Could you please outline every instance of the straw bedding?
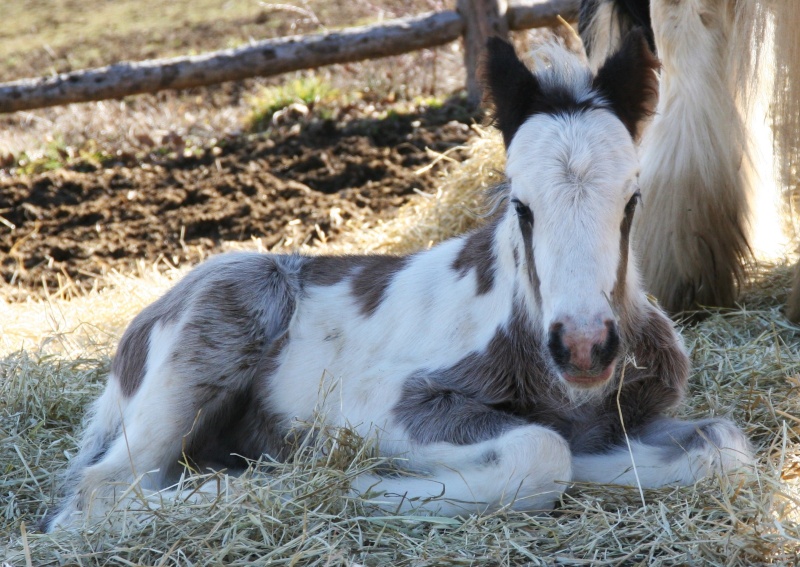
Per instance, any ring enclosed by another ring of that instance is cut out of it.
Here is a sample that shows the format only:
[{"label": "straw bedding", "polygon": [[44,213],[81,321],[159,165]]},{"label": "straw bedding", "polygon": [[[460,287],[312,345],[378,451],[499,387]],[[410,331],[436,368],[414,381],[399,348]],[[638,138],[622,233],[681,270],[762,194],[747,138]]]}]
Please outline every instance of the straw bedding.
[{"label": "straw bedding", "polygon": [[[754,272],[736,311],[712,311],[701,323],[681,329],[695,364],[691,390],[681,416],[727,415],[743,426],[757,449],[760,464],[753,478],[708,480],[691,487],[640,491],[635,488],[590,485],[572,486],[555,513],[539,516],[507,512],[463,518],[376,516],[346,490],[351,475],[383,464],[366,444],[342,430],[323,443],[309,438],[289,463],[258,462],[241,478],[187,476],[181,498],[160,500],[132,489],[132,504],[109,514],[108,520],[86,529],[45,535],[35,532],[34,524],[53,500],[58,477],[75,448],[83,409],[101,391],[113,349],[125,325],[140,308],[163,292],[180,273],[159,271],[143,265],[137,276],[109,275],[96,290],[76,299],[0,304],[0,564],[5,565],[318,565],[712,565],[797,564],[800,546],[800,329],[787,323],[780,312],[792,273],[784,261],[762,262]],[[502,153],[498,139],[487,134],[472,144],[468,160],[450,167],[436,195],[418,195],[391,221],[374,226],[366,221],[352,226],[348,239],[310,252],[403,252],[423,248],[478,223],[482,190],[501,179]],[[205,482],[212,491],[191,490]]]}]

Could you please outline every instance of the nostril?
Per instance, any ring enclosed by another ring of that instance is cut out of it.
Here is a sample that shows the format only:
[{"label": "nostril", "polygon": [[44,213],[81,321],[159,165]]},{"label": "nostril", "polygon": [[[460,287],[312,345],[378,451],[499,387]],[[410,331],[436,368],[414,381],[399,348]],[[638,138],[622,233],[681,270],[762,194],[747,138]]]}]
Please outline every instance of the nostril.
[{"label": "nostril", "polygon": [[617,325],[614,321],[610,320],[606,320],[605,324],[607,331],[607,335],[606,344],[609,346],[613,346],[615,353],[619,348],[620,342],[620,338]]},{"label": "nostril", "polygon": [[548,338],[548,348],[553,359],[557,366],[564,368],[570,363],[571,353],[564,343],[563,339],[564,331],[564,325],[561,323],[553,323],[550,327]]},{"label": "nostril", "polygon": [[595,344],[592,348],[592,352],[593,366],[603,368],[608,367],[616,358],[618,354],[620,346],[620,339],[616,323],[610,320],[605,321],[606,333],[605,339],[602,344]]}]

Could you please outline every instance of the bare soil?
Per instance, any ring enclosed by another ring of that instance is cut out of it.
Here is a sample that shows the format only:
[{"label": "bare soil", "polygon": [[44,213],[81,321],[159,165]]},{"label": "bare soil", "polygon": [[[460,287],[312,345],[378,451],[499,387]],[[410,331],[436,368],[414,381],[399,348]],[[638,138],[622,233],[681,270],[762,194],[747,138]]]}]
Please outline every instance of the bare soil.
[{"label": "bare soil", "polygon": [[[56,292],[70,292],[91,287],[94,279],[112,269],[130,273],[138,262],[178,264],[195,261],[220,250],[224,241],[247,241],[258,237],[266,248],[295,246],[321,238],[335,239],[349,218],[386,217],[416,190],[433,191],[440,165],[418,175],[416,171],[433,160],[429,149],[440,153],[467,142],[473,132],[468,126],[475,118],[456,99],[439,108],[404,115],[392,114],[382,120],[351,117],[344,121],[314,117],[288,123],[265,134],[230,137],[203,148],[185,148],[180,137],[162,140],[172,150],[164,153],[164,145],[144,158],[123,154],[101,165],[88,161],[74,163],[69,167],[37,175],[0,178],[0,237],[0,274],[16,299]],[[450,154],[458,159],[459,149]]]},{"label": "bare soil", "polygon": [[[248,101],[262,86],[290,80],[291,76],[254,80],[190,90],[0,116],[0,292],[5,300],[60,293],[69,294],[90,288],[108,271],[134,272],[141,263],[160,266],[194,263],[226,247],[226,242],[258,239],[263,247],[289,249],[320,239],[336,240],[347,221],[375,221],[388,216],[415,191],[434,191],[442,163],[417,175],[433,158],[430,151],[442,152],[461,145],[474,134],[468,125],[479,119],[455,98],[440,108],[422,108],[405,115],[393,103],[449,93],[463,84],[460,54],[449,48],[318,70],[323,81],[345,94],[324,112],[312,109],[309,115],[287,115],[281,123],[260,134],[243,134],[250,108]],[[309,33],[447,7],[439,0],[328,0],[294,6],[275,1],[225,6],[203,0],[169,5],[150,0],[130,0],[100,5],[64,0],[33,0],[12,14],[22,25],[0,33],[0,50],[7,63],[0,72],[0,81],[132,60],[201,52],[287,34]],[[88,148],[90,156],[55,156],[56,171],[23,175],[17,163],[44,152],[82,152]],[[447,155],[459,159],[458,149]]]}]

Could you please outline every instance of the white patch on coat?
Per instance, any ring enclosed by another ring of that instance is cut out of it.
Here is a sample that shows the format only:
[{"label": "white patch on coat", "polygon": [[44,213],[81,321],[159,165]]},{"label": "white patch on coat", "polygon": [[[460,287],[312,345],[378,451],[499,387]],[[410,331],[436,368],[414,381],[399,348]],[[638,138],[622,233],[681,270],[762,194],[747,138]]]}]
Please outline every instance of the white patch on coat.
[{"label": "white patch on coat", "polygon": [[400,442],[403,451],[405,433],[391,431],[390,416],[407,377],[422,367],[433,369],[451,366],[470,353],[484,350],[498,328],[510,320],[511,306],[507,299],[513,292],[514,281],[497,277],[489,293],[476,296],[474,278],[461,276],[451,268],[452,261],[467,239],[459,238],[445,243],[423,254],[412,256],[404,269],[397,273],[386,290],[384,299],[373,314],[343,317],[342,312],[359,313],[348,280],[332,286],[310,286],[298,306],[289,328],[290,340],[280,358],[280,366],[271,380],[273,387],[270,393],[277,406],[303,421],[313,421],[315,412],[322,413],[330,424],[351,427],[363,434],[373,428],[383,431],[385,443]]}]

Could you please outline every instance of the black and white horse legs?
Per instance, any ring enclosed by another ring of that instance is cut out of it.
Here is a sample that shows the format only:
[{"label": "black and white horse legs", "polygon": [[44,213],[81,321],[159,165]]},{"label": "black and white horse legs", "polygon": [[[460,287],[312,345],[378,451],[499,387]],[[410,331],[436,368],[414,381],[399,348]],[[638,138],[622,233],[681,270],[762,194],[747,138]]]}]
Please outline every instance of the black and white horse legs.
[{"label": "black and white horse legs", "polygon": [[400,456],[401,461],[407,458],[417,476],[407,475],[383,477],[363,475],[354,480],[353,489],[368,497],[368,502],[384,510],[403,512],[422,510],[450,516],[493,511],[507,506],[511,509],[531,511],[552,509],[566,487],[571,475],[571,458],[568,444],[564,438],[546,427],[533,424],[514,428],[493,439],[465,445],[443,442],[413,445],[407,454]]},{"label": "black and white horse legs", "polygon": [[[44,520],[44,527],[50,529],[74,523],[73,514],[82,513],[92,517],[101,517],[133,483],[139,480],[142,489],[163,487],[168,474],[179,461],[185,436],[192,428],[192,417],[189,412],[182,412],[175,405],[179,392],[170,392],[162,386],[157,396],[147,392],[147,383],[142,389],[125,407],[120,407],[120,398],[110,387],[95,404],[90,425],[85,434],[81,451],[71,464],[66,483],[67,496],[62,505]],[[123,414],[129,418],[123,420]]]},{"label": "black and white horse legs", "polygon": [[714,474],[729,474],[752,466],[752,450],[745,436],[732,422],[724,419],[709,419],[694,421],[681,421],[668,418],[659,418],[640,430],[631,433],[630,443],[619,446],[605,453],[577,455],[573,456],[573,477],[574,481],[630,485],[638,485],[644,488],[654,488],[670,484],[688,485]]}]

